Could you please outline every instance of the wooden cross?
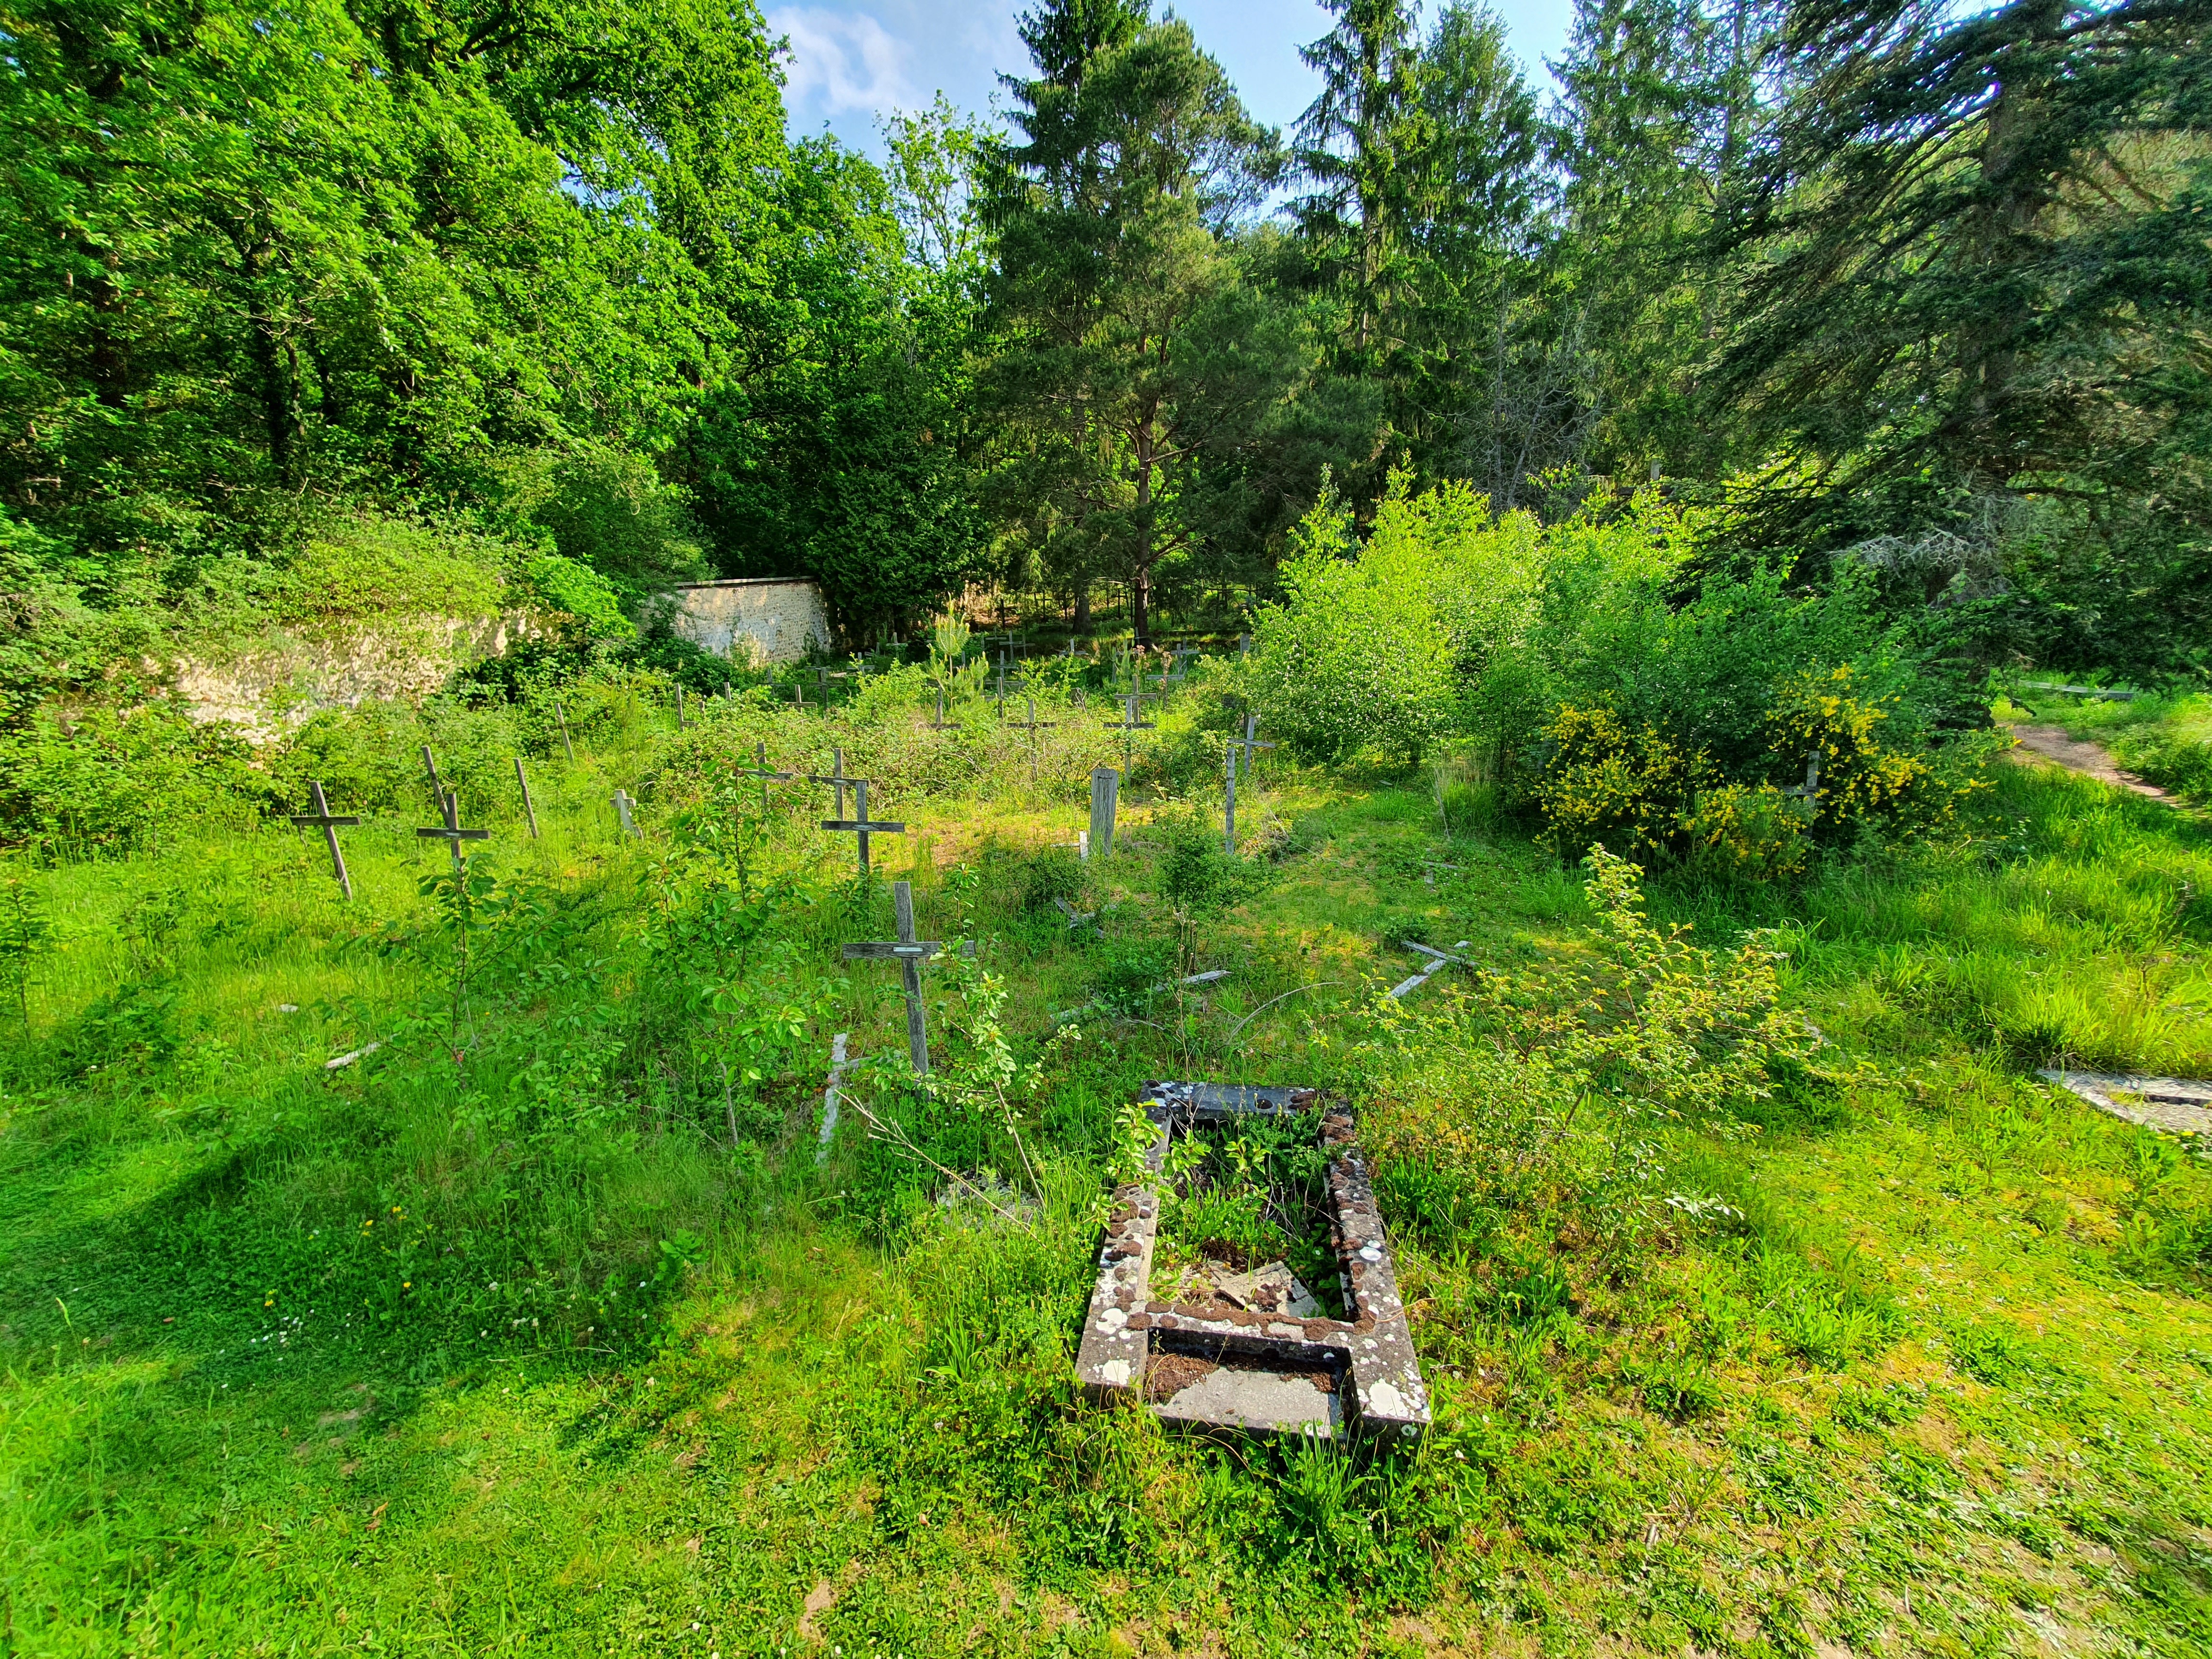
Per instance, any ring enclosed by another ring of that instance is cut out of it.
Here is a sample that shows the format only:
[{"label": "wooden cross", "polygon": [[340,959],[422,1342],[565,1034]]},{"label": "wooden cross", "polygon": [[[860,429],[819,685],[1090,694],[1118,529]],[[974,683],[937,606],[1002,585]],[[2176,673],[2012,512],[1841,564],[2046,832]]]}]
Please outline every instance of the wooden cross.
[{"label": "wooden cross", "polygon": [[416,829],[417,836],[447,840],[456,872],[465,869],[465,863],[461,847],[462,842],[488,840],[490,833],[487,829],[461,829],[459,821],[457,793],[449,791],[444,793],[441,802],[443,822],[442,826]]},{"label": "wooden cross", "polygon": [[534,806],[522,757],[517,755],[514,763],[520,789],[532,838],[540,839],[539,830],[534,811]]},{"label": "wooden cross", "polygon": [[1006,688],[1006,658],[1003,653],[999,660],[997,679],[997,708],[1000,718],[1004,720]]},{"label": "wooden cross", "polygon": [[616,807],[621,832],[634,836],[640,835],[632,818],[630,808],[635,803],[619,787],[611,798],[611,804]]},{"label": "wooden cross", "polygon": [[680,683],[675,686],[675,712],[677,728],[679,733],[686,729],[684,713],[684,697],[683,686]]},{"label": "wooden cross", "polygon": [[[1425,959],[1419,971],[1391,989],[1387,994],[1390,1000],[1402,1000],[1406,995],[1426,984],[1431,977],[1448,964],[1455,963],[1472,969],[1475,964],[1456,956],[1437,951],[1410,940],[1401,940],[1401,944]],[[1461,940],[1454,947],[1454,951],[1465,949],[1469,941]]]},{"label": "wooden cross", "polygon": [[793,687],[795,705],[803,710],[805,707],[804,690],[803,686],[794,680]]},{"label": "wooden cross", "polygon": [[[907,1008],[910,1058],[916,1075],[925,1078],[930,1074],[921,974],[921,963],[944,949],[941,942],[919,940],[916,936],[910,883],[902,879],[893,884],[897,937],[893,940],[848,943],[842,947],[845,960],[896,959],[901,963]],[[972,945],[965,948],[964,954],[973,955]]]},{"label": "wooden cross", "polygon": [[769,790],[770,783],[794,781],[799,775],[772,769],[766,760],[764,741],[758,741],[756,746],[756,767],[752,769],[733,769],[740,775],[758,776],[761,780],[763,810],[765,814],[769,804]]},{"label": "wooden cross", "polygon": [[1816,801],[1820,774],[1820,750],[1816,748],[1808,754],[1805,780],[1802,787],[1790,787],[1779,791],[1784,796],[1801,797],[1810,802]]},{"label": "wooden cross", "polygon": [[833,785],[836,788],[836,816],[842,821],[845,817],[845,793],[847,787],[869,781],[851,777],[843,772],[842,747],[833,747],[833,770],[831,775],[807,775],[809,781],[817,784]]},{"label": "wooden cross", "polygon": [[1123,730],[1125,736],[1125,769],[1129,763],[1133,735],[1135,731],[1157,729],[1156,723],[1141,721],[1139,705],[1141,701],[1152,699],[1158,695],[1133,690],[1125,695],[1125,718],[1112,729]]},{"label": "wooden cross", "polygon": [[361,821],[357,816],[334,817],[329,811],[323,786],[319,781],[309,782],[313,813],[292,815],[291,820],[297,827],[313,825],[322,829],[332,862],[334,876],[348,901],[353,896],[349,877],[335,830],[337,826],[357,826]]},{"label": "wooden cross", "polygon": [[1027,732],[1032,767],[1032,784],[1036,783],[1038,772],[1036,732],[1040,729],[1052,729],[1056,723],[1038,721],[1036,716],[1034,696],[1025,698],[1028,712],[1028,721],[1010,723],[1017,729],[1024,729]]},{"label": "wooden cross", "polygon": [[865,881],[870,874],[870,836],[875,834],[903,834],[907,826],[902,822],[871,821],[868,817],[867,799],[868,781],[856,780],[853,781],[855,799],[856,817],[849,820],[841,818],[821,821],[821,827],[826,830],[856,834],[860,872]]},{"label": "wooden cross", "polygon": [[573,763],[574,757],[570,734],[560,702],[556,699],[552,704],[563,742],[566,758]]},{"label": "wooden cross", "polygon": [[1251,775],[1254,762],[1253,750],[1272,749],[1279,745],[1271,742],[1260,742],[1256,738],[1258,721],[1256,714],[1248,712],[1244,717],[1244,734],[1242,738],[1231,738],[1230,741],[1232,748],[1240,750],[1242,755],[1242,769],[1247,776]]}]

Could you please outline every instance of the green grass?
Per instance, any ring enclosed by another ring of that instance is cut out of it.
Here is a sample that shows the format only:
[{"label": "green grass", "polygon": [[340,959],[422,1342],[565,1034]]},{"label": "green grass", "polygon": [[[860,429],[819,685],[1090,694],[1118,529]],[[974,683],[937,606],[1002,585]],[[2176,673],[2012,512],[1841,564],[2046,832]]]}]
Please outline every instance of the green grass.
[{"label": "green grass", "polygon": [[[1199,1444],[1075,1400],[1071,1361],[1096,1246],[1092,1207],[1115,1108],[1145,1076],[1361,1082],[1364,999],[1411,970],[1410,937],[1530,970],[1586,951],[1581,878],[1457,791],[1277,769],[1239,803],[1270,878],[1203,933],[1203,964],[1234,970],[1211,996],[1156,994],[1171,940],[1152,851],[1093,872],[1097,938],[1024,904],[1036,848],[1073,836],[1073,786],[1030,794],[1014,750],[890,799],[921,834],[878,847],[915,882],[927,937],[981,936],[1017,1056],[1045,1066],[1018,1119],[1039,1171],[1022,1227],[933,1202],[928,1175],[848,1129],[817,1168],[812,1117],[832,1030],[873,1060],[903,1048],[892,970],[838,960],[839,940],[887,937],[888,902],[847,880],[851,845],[792,823],[751,844],[745,889],[681,826],[690,744],[646,723],[535,773],[544,841],[504,833],[479,856],[519,902],[477,939],[474,986],[454,1017],[452,942],[417,884],[441,866],[399,816],[350,835],[359,901],[340,905],[314,842],[270,830],[120,863],[20,870],[60,934],[30,965],[30,1030],[10,1039],[0,1111],[0,1629],[22,1654],[255,1651],[806,1653],[2020,1652],[2094,1646],[2176,1656],[2210,1648],[2212,1184],[2200,1158],[2042,1085],[2033,1069],[2054,1059],[2212,1074],[2212,854],[2197,822],[2083,781],[2006,769],[1971,834],[1763,892],[1653,887],[1653,911],[1723,945],[1748,925],[1778,928],[1789,991],[1834,1046],[1742,1119],[1654,1127],[1652,1222],[1613,1253],[1564,1164],[1516,1200],[1473,1200],[1417,1164],[1378,1171],[1439,1423],[1418,1456]],[[905,1114],[909,1130],[951,1167],[1028,1179],[1003,1129],[974,1115]],[[604,800],[617,781],[646,797],[647,842],[617,843]],[[943,1064],[968,1065],[958,997],[932,1027]],[[799,1009],[799,1042],[745,1035],[772,1001]],[[764,1056],[766,1077],[724,1093],[720,1058]],[[893,1111],[895,1071],[863,1068],[860,1100]],[[897,762],[930,739],[902,732],[852,743]],[[1137,788],[1124,827],[1141,844],[1152,802]],[[323,1060],[381,1037],[382,1051],[333,1073]],[[762,932],[744,910],[782,880]]]}]

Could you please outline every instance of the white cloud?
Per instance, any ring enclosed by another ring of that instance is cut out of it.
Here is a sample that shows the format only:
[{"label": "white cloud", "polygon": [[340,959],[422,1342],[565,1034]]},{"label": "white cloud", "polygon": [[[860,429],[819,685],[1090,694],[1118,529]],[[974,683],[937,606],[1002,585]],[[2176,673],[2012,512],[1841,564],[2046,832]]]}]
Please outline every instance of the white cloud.
[{"label": "white cloud", "polygon": [[862,13],[843,14],[814,7],[784,7],[766,14],[769,32],[787,37],[786,103],[796,114],[802,109],[817,117],[885,112],[918,102],[906,75],[906,49],[874,16]]}]

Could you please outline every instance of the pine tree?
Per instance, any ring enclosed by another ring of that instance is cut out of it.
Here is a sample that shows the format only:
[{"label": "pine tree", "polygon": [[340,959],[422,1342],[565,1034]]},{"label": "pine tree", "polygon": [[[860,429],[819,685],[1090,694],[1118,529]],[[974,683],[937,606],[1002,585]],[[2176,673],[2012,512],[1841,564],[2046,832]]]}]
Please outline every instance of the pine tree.
[{"label": "pine tree", "polygon": [[1102,575],[1127,579],[1138,636],[1150,629],[1155,579],[1162,561],[1200,544],[1206,526],[1190,508],[1207,458],[1231,449],[1285,398],[1300,370],[1296,343],[1243,286],[1225,239],[1280,168],[1273,135],[1249,119],[1222,72],[1181,21],[1148,22],[1142,9],[1063,0],[1022,20],[1039,74],[1007,82],[1021,137],[997,156],[987,215],[1000,248],[990,315],[1000,344],[981,391],[1003,436],[995,497],[1002,516],[1077,599],[1079,624],[1087,624],[1087,589]]}]

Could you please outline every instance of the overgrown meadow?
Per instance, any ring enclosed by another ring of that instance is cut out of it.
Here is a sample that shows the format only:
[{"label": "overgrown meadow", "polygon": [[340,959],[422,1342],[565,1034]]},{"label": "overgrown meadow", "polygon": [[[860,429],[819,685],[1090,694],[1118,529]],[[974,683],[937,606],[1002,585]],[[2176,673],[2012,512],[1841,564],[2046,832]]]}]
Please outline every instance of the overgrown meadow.
[{"label": "overgrown meadow", "polygon": [[[1125,732],[1100,671],[1035,676],[1038,731],[969,675],[941,730],[924,670],[836,684],[827,710],[774,686],[690,704],[685,731],[651,678],[563,701],[576,758],[532,702],[332,719],[277,762],[331,777],[357,897],[342,902],[313,831],[177,821],[127,855],[18,860],[0,900],[10,1003],[0,1169],[5,1629],[22,1653],[515,1650],[737,1654],[2030,1651],[2041,1645],[2184,1654],[2212,1642],[2204,1575],[2212,1180],[2188,1147],[2098,1115],[2033,1076],[2052,1060],[2202,1075],[2212,1063],[2211,860],[2197,822],[2063,775],[2001,765],[1938,822],[1885,846],[1812,851],[1786,879],[1729,879],[1686,855],[1581,859],[1480,753],[1329,766],[1272,750],[1241,787],[1237,856],[1219,848],[1221,750],[1249,668],[1203,662]],[[1419,1452],[1190,1441],[1077,1401],[1071,1364],[1129,1092],[1160,1075],[1326,1084],[1359,1105],[1439,1419]],[[889,879],[911,879],[924,938],[977,944],[927,969],[936,1088],[913,1091],[894,968],[841,959],[843,941],[889,938]],[[828,772],[833,746],[906,836],[878,837],[865,884],[823,787],[748,771]],[[425,740],[487,841],[456,874],[413,773]],[[1093,764],[1127,765],[1120,850],[1085,865],[1072,851]],[[1400,1006],[1379,995],[1412,968],[1409,939],[1468,957]],[[821,1091],[836,1031],[858,1060],[826,1144]],[[529,766],[542,837],[522,826],[513,754]],[[641,803],[626,839],[608,802],[618,787]]]}]

